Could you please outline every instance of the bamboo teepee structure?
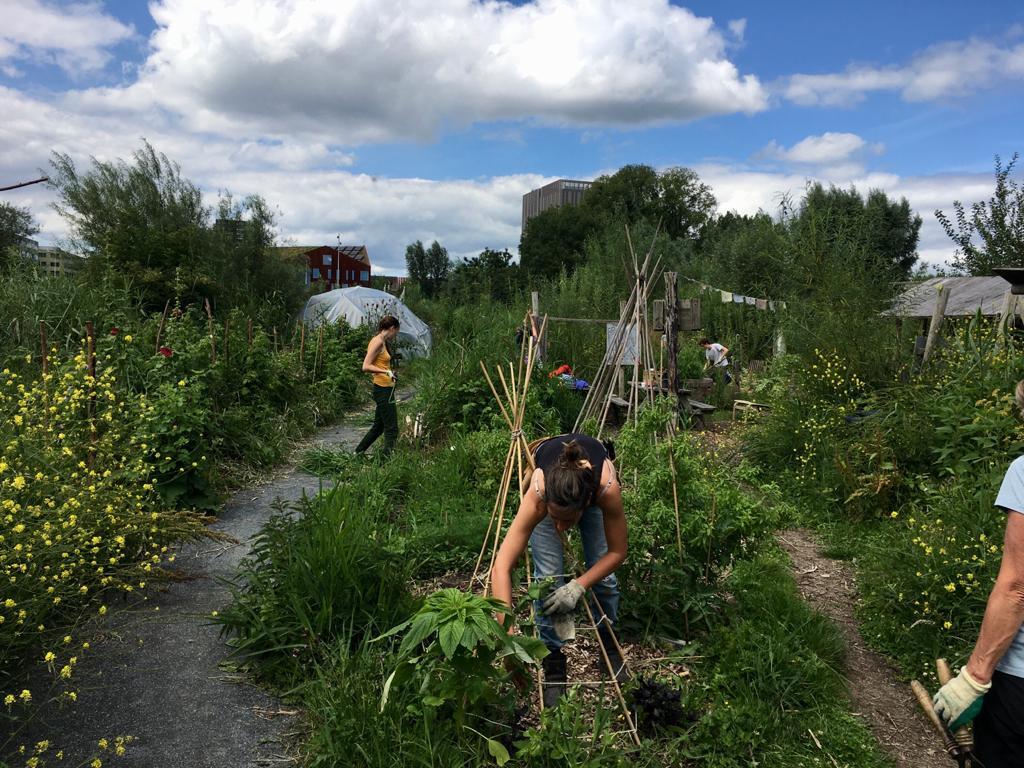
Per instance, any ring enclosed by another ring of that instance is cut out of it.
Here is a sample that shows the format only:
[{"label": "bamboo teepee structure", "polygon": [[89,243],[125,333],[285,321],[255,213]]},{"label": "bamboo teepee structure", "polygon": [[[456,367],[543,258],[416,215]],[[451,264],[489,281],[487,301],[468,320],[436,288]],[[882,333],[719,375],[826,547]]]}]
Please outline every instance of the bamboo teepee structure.
[{"label": "bamboo teepee structure", "polygon": [[596,437],[600,438],[605,428],[611,403],[615,395],[616,379],[630,345],[631,336],[635,338],[633,345],[632,380],[628,400],[630,412],[635,423],[642,402],[653,402],[654,388],[641,386],[642,374],[655,367],[655,358],[650,341],[650,327],[648,305],[649,296],[660,275],[661,257],[652,261],[660,226],[660,221],[650,246],[642,261],[637,258],[628,224],[626,228],[626,238],[630,259],[627,268],[633,277],[633,287],[629,299],[623,304],[614,334],[606,348],[606,352],[574,426],[574,431],[578,432],[584,423],[591,419],[598,421]]}]

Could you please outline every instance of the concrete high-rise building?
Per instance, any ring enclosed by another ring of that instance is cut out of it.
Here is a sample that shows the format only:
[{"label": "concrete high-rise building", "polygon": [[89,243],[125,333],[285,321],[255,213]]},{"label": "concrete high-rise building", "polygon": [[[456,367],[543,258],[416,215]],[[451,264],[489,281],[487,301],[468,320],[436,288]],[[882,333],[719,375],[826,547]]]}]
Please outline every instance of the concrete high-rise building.
[{"label": "concrete high-rise building", "polygon": [[523,195],[522,210],[522,228],[524,231],[528,220],[545,210],[565,205],[578,205],[593,182],[574,180],[560,179]]}]

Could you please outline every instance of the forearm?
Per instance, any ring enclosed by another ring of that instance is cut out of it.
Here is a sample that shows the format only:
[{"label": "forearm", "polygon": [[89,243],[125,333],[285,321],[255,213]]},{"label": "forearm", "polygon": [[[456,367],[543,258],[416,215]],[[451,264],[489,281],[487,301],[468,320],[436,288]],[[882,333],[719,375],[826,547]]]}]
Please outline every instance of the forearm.
[{"label": "forearm", "polygon": [[586,589],[590,589],[595,585],[612,573],[621,565],[625,558],[625,553],[609,551],[602,557],[589,569],[577,578],[578,583]]},{"label": "forearm", "polygon": [[989,682],[997,665],[1009,647],[1024,621],[1024,595],[1020,584],[1015,585],[998,578],[987,604],[978,640],[967,665],[968,673],[982,684]]},{"label": "forearm", "polygon": [[362,368],[363,372],[372,373],[388,374],[390,369],[384,368],[374,365],[366,365],[364,364]]},{"label": "forearm", "polygon": [[[491,573],[491,588],[493,597],[501,601],[509,607],[509,612],[512,613],[512,585],[510,573],[506,570],[496,566]],[[499,623],[504,623],[504,614],[497,614],[495,617]]]}]

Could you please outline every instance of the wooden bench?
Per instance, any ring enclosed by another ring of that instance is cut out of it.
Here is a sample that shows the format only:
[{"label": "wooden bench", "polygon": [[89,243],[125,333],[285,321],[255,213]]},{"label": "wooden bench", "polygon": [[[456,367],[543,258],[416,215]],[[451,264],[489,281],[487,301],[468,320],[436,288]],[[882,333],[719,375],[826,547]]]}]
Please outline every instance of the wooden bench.
[{"label": "wooden bench", "polygon": [[760,412],[770,410],[770,405],[758,403],[752,401],[742,400],[735,400],[733,403],[733,409],[732,418],[734,422],[736,419],[737,412],[751,412],[749,411]]},{"label": "wooden bench", "polygon": [[697,424],[702,428],[706,427],[706,416],[711,414],[716,410],[716,406],[697,400],[686,398],[684,406],[686,414]]}]

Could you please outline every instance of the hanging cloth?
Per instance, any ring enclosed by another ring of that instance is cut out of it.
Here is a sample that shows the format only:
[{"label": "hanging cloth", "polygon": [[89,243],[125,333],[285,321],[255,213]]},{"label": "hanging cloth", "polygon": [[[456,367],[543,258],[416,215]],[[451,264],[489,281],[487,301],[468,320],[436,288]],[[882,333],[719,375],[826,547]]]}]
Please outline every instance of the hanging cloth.
[{"label": "hanging cloth", "polygon": [[733,294],[730,292],[722,290],[720,293],[722,303],[731,303],[733,300]]}]

